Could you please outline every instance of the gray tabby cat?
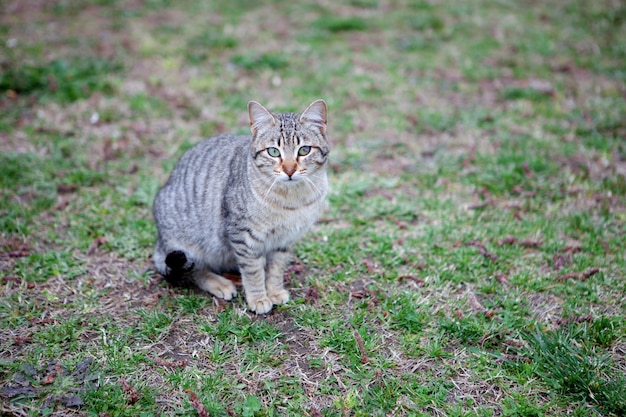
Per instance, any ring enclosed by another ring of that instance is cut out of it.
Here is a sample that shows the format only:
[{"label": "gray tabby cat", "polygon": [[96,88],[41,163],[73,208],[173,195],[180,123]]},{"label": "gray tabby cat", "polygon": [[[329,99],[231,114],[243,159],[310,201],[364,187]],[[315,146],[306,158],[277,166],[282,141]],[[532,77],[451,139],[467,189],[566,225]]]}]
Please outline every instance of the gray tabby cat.
[{"label": "gray tabby cat", "polygon": [[184,154],[174,169],[169,179],[156,196],[153,209],[158,231],[158,239],[153,259],[157,271],[173,283],[189,279],[201,289],[227,301],[236,296],[236,288],[222,273],[240,270],[248,308],[258,314],[268,313],[273,306],[289,302],[289,292],[284,288],[283,274],[290,257],[290,249],[314,223],[323,208],[328,187],[326,171],[329,143],[326,135],[327,117],[326,103],[322,99],[314,101],[303,113],[272,113],[255,101],[249,102],[248,107],[252,136],[221,135],[202,141]]}]

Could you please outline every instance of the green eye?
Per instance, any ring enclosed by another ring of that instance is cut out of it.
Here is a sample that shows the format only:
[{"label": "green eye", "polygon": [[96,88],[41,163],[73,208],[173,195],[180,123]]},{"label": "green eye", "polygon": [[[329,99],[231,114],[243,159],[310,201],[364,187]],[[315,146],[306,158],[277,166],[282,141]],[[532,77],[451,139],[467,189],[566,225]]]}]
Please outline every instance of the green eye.
[{"label": "green eye", "polygon": [[269,147],[271,148],[267,148],[267,151],[270,156],[275,158],[280,157],[281,154],[279,149],[278,149],[274,147]]},{"label": "green eye", "polygon": [[298,151],[298,155],[301,156],[305,156],[309,154],[311,150],[311,147],[309,146],[302,146]]}]

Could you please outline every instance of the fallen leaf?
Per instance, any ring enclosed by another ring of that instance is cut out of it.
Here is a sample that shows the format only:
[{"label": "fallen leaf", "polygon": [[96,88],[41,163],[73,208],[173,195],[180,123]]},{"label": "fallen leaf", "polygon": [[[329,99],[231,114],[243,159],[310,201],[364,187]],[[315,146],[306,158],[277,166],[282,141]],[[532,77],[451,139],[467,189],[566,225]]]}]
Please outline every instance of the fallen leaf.
[{"label": "fallen leaf", "polygon": [[101,236],[92,241],[86,252],[86,255],[90,256],[94,254],[97,248],[105,243],[106,241],[105,237]]},{"label": "fallen leaf", "polygon": [[571,253],[566,253],[568,254],[564,255],[560,253],[557,253],[553,254],[553,266],[552,266],[555,271],[557,271],[561,269],[566,265],[571,263],[572,261],[572,257]]},{"label": "fallen leaf", "polygon": [[584,280],[585,280],[596,274],[600,272],[600,269],[598,268],[591,268],[581,274],[581,279]]},{"label": "fallen leaf", "polygon": [[310,303],[313,303],[319,299],[319,293],[317,289],[313,287],[310,287],[306,290],[305,295],[305,300]]},{"label": "fallen leaf", "polygon": [[201,417],[210,417],[210,415],[202,403],[194,392],[186,388],[185,392],[187,392],[191,401],[191,404],[196,411],[198,412],[198,416]]},{"label": "fallen leaf", "polygon": [[124,378],[120,378],[119,382],[122,387],[122,388],[126,395],[127,401],[128,403],[132,404],[136,403],[139,399],[139,394],[136,388],[132,387]]},{"label": "fallen leaf", "polygon": [[471,307],[474,309],[479,311],[485,313],[488,311],[479,301],[476,296],[472,291],[468,291],[467,296],[469,302]]},{"label": "fallen leaf", "polygon": [[388,216],[388,220],[389,220],[397,226],[398,228],[403,230],[408,228],[409,227],[408,223],[407,223],[396,218],[391,216]]},{"label": "fallen leaf", "polygon": [[78,185],[74,184],[60,184],[58,185],[57,186],[57,192],[60,194],[65,194],[72,193],[78,190]]},{"label": "fallen leaf", "polygon": [[557,278],[558,281],[565,281],[569,279],[576,279],[581,280],[583,281],[600,272],[600,268],[591,268],[586,271],[578,273],[573,272],[564,274]]},{"label": "fallen leaf", "polygon": [[531,170],[528,164],[528,162],[524,162],[522,167],[525,175],[529,178],[534,178],[535,176],[534,172]]},{"label": "fallen leaf", "polygon": [[185,360],[181,359],[182,360],[172,361],[166,360],[158,357],[156,359],[155,357],[155,362],[159,365],[172,368],[180,367],[184,367],[186,364]]},{"label": "fallen leaf", "polygon": [[145,298],[142,303],[145,307],[155,306],[161,298],[163,294],[156,293],[155,294],[151,294],[145,297]]},{"label": "fallen leaf", "polygon": [[570,272],[572,273],[567,273],[558,277],[557,278],[558,281],[565,281],[569,279],[574,278],[574,279],[579,277],[579,275],[578,273]]},{"label": "fallen leaf", "polygon": [[469,204],[467,207],[468,210],[476,210],[485,208],[494,203],[491,201],[483,201],[485,202],[480,202]]},{"label": "fallen leaf", "polygon": [[301,273],[304,271],[304,266],[300,263],[293,263],[288,266],[286,271],[290,273],[300,274]]},{"label": "fallen leaf", "polygon": [[18,250],[16,251],[12,251],[7,253],[6,256],[10,257],[11,258],[18,258],[25,257],[29,255],[29,251],[27,250]]},{"label": "fallen leaf", "polygon": [[49,75],[48,78],[49,83],[48,86],[50,91],[52,92],[56,92],[57,90],[57,81],[55,76],[51,75]]},{"label": "fallen leaf", "polygon": [[572,323],[577,323],[590,322],[594,319],[593,318],[590,314],[586,314],[584,315],[559,318],[556,322],[559,325],[566,325]]},{"label": "fallen leaf", "polygon": [[375,266],[374,262],[370,259],[364,259],[362,262],[365,266],[369,275],[375,273]]},{"label": "fallen leaf", "polygon": [[514,185],[516,186],[513,186],[512,190],[523,197],[533,197],[537,195],[537,191],[528,191],[519,185]]},{"label": "fallen leaf", "polygon": [[523,343],[519,341],[510,339],[506,339],[508,340],[504,340],[502,343],[508,346],[514,347],[517,348],[521,348],[523,345]]},{"label": "fallen leaf", "polygon": [[377,296],[372,290],[368,289],[366,289],[366,292],[369,297],[370,298],[372,303],[377,304],[378,304],[379,300]]},{"label": "fallen leaf", "polygon": [[60,211],[66,208],[69,204],[70,200],[66,198],[61,198],[60,200],[53,208],[54,211]]},{"label": "fallen leaf", "polygon": [[311,407],[309,411],[309,415],[312,417],[323,417],[323,416],[317,408],[313,407]]},{"label": "fallen leaf", "polygon": [[47,374],[42,381],[41,380],[42,385],[49,385],[54,383],[56,374],[54,372],[50,372],[52,373]]},{"label": "fallen leaf", "polygon": [[530,248],[536,248],[540,247],[543,243],[542,241],[528,240],[523,240],[519,242],[519,246]]},{"label": "fallen leaf", "polygon": [[513,236],[508,236],[498,241],[498,245],[500,246],[507,245],[512,245],[518,240]]},{"label": "fallen leaf", "polygon": [[582,251],[582,245],[580,242],[576,241],[570,241],[567,245],[562,248],[559,249],[560,252],[572,253],[576,253]]},{"label": "fallen leaf", "polygon": [[28,343],[32,340],[32,336],[28,335],[26,336],[16,336],[13,340],[13,344],[19,345]]}]

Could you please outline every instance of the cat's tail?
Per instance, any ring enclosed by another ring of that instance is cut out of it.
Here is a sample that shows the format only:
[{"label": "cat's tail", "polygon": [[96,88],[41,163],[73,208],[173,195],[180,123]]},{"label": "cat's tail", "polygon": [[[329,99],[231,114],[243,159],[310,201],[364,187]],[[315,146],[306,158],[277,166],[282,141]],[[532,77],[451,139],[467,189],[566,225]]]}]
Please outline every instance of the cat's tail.
[{"label": "cat's tail", "polygon": [[194,269],[195,263],[188,257],[183,250],[162,251],[159,244],[153,258],[155,268],[166,280],[169,284],[177,286],[186,286],[191,284],[192,280],[192,274]]}]

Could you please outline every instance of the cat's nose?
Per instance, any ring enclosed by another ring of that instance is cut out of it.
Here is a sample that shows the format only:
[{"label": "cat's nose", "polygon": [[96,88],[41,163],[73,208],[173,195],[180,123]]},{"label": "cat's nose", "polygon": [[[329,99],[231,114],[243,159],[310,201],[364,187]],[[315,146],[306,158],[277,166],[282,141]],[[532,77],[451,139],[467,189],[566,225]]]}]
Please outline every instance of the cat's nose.
[{"label": "cat's nose", "polygon": [[288,165],[283,165],[283,172],[285,172],[290,179],[296,171],[296,165],[294,164],[290,164]]}]

